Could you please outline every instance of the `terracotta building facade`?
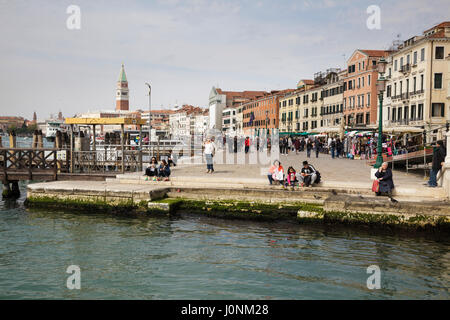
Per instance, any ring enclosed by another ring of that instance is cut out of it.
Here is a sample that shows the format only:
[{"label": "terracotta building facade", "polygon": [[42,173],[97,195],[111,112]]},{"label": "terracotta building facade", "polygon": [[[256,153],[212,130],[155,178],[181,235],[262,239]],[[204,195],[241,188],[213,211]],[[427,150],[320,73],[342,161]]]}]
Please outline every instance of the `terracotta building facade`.
[{"label": "terracotta building facade", "polygon": [[377,63],[382,57],[385,58],[389,55],[389,51],[381,50],[365,50],[357,49],[348,60],[347,65],[347,76],[343,79],[344,89],[344,120],[346,125],[352,127],[376,125],[377,121],[377,103],[378,99],[376,86],[376,82],[378,78]]}]

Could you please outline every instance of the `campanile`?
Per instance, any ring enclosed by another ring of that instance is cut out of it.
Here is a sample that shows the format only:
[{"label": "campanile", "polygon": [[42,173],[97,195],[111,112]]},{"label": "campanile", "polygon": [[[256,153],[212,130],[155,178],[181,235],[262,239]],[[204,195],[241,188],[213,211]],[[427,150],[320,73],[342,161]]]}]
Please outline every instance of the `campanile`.
[{"label": "campanile", "polygon": [[116,111],[121,111],[119,110],[128,111],[129,109],[129,94],[128,83],[125,72],[123,63],[122,65],[119,77],[117,84],[116,95]]}]

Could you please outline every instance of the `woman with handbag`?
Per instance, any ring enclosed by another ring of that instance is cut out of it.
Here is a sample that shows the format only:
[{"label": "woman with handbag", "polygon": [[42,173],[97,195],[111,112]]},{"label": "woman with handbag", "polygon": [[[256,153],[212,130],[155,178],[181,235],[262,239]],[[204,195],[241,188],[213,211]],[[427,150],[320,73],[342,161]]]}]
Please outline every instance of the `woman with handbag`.
[{"label": "woman with handbag", "polygon": [[378,196],[383,195],[387,195],[392,202],[398,202],[392,196],[392,191],[394,188],[392,169],[388,168],[388,163],[384,162],[382,165],[375,174],[375,175],[377,179],[373,185],[373,189],[375,188],[376,182],[377,180],[378,182],[378,191],[376,191],[376,195]]}]

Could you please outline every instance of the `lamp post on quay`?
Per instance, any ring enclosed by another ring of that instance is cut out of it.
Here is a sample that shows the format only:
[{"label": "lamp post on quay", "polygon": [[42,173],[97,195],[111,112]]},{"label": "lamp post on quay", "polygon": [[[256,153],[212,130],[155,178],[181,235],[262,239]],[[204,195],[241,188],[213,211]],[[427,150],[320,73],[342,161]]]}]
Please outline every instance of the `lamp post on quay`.
[{"label": "lamp post on quay", "polygon": [[379,99],[379,112],[378,121],[379,125],[378,132],[377,153],[377,157],[376,162],[374,166],[376,169],[380,168],[383,162],[382,149],[382,125],[383,119],[382,115],[383,105],[383,96],[385,89],[387,80],[384,75],[386,69],[387,61],[382,57],[377,64],[377,70],[379,75],[376,86]]},{"label": "lamp post on quay", "polygon": [[151,161],[151,129],[152,131],[151,122],[151,85],[148,83],[144,83],[148,86],[149,90],[149,134],[148,141],[150,161],[149,159],[150,163]]}]

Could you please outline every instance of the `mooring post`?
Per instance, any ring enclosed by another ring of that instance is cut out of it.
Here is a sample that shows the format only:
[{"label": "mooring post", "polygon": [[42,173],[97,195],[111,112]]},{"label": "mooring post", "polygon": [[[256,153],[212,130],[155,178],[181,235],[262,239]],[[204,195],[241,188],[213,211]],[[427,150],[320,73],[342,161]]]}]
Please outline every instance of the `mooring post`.
[{"label": "mooring post", "polygon": [[11,184],[12,188],[11,189],[11,198],[19,198],[20,196],[19,181],[15,180],[17,181],[12,181]]},{"label": "mooring post", "polygon": [[10,185],[9,181],[5,180],[1,183],[3,184],[3,189],[2,194],[3,198],[10,198],[11,196],[11,192]]},{"label": "mooring post", "polygon": [[38,134],[38,130],[35,130],[33,134],[32,147],[32,149],[36,149],[38,145],[38,137],[37,139]]},{"label": "mooring post", "polygon": [[56,133],[55,142],[55,148],[57,151],[56,151],[54,156],[55,156],[57,171],[58,174],[61,173],[61,163],[57,158],[59,149],[60,151],[62,148],[62,135],[61,131],[57,131]]},{"label": "mooring post", "polygon": [[0,148],[2,148],[2,137],[0,134]]},{"label": "mooring post", "polygon": [[42,130],[39,130],[38,133],[38,142],[37,146],[39,149],[43,149],[43,137]]}]

